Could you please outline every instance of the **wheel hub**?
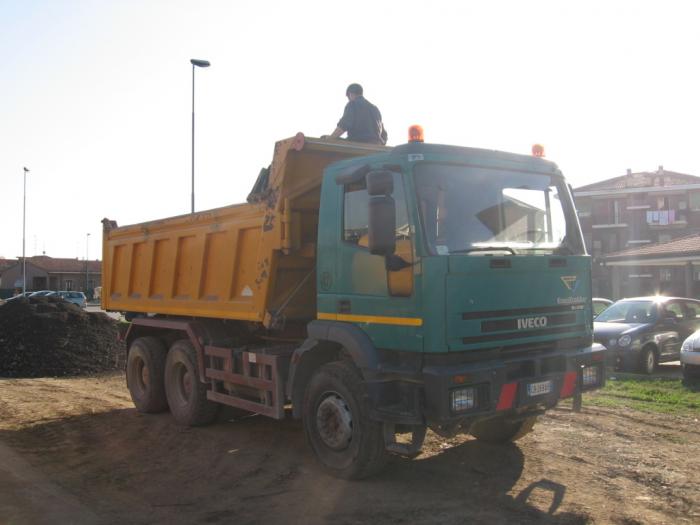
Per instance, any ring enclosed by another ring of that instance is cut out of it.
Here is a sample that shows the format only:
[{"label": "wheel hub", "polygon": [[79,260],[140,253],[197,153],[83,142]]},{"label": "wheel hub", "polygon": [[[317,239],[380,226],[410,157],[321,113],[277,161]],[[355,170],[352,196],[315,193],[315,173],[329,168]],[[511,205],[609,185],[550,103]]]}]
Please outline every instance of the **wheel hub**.
[{"label": "wheel hub", "polygon": [[186,405],[190,399],[193,387],[192,375],[186,366],[181,363],[178,363],[175,368],[176,380],[176,388],[180,403]]},{"label": "wheel hub", "polygon": [[148,366],[144,364],[142,364],[141,371],[141,384],[143,388],[143,389],[147,389],[150,381],[150,375]]},{"label": "wheel hub", "polygon": [[331,393],[318,405],[316,417],[316,421],[319,434],[324,443],[329,447],[335,450],[341,450],[348,447],[352,437],[352,414],[347,404],[341,396],[336,393]]}]

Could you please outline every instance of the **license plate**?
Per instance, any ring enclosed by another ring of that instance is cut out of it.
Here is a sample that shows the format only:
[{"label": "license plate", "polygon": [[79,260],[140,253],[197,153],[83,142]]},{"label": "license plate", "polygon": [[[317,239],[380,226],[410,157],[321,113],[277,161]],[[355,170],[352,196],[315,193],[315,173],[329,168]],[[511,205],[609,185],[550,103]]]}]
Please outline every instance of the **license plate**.
[{"label": "license plate", "polygon": [[529,396],[536,396],[550,393],[552,391],[553,383],[552,379],[547,381],[544,381],[535,383],[531,383],[527,385],[527,391]]}]

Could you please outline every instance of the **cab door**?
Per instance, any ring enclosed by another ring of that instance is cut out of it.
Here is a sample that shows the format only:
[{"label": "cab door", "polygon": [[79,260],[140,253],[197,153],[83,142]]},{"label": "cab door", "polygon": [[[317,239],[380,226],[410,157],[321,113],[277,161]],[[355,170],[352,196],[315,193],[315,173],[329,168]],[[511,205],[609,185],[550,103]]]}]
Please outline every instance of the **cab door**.
[{"label": "cab door", "polygon": [[338,277],[335,310],[338,319],[359,324],[370,336],[378,347],[395,348],[418,351],[422,350],[421,326],[423,321],[418,312],[415,288],[415,277],[417,270],[414,252],[414,229],[409,219],[405,190],[401,174],[393,172],[393,197],[396,211],[396,252],[388,257],[370,254],[368,246],[369,222],[369,202],[371,197],[368,193],[365,178],[343,186],[340,205],[341,209],[341,225],[338,246]]}]

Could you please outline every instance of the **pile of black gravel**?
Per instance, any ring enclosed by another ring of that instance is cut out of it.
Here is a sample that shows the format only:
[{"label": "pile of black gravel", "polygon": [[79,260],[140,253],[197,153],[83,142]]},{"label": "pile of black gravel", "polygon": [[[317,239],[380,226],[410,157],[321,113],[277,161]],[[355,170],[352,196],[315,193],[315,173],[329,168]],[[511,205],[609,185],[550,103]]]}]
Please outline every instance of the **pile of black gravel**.
[{"label": "pile of black gravel", "polygon": [[33,377],[83,375],[117,368],[123,358],[123,344],[118,339],[117,322],[102,313],[86,312],[78,306],[57,297],[37,297],[33,298],[18,298],[0,305],[0,377]]}]

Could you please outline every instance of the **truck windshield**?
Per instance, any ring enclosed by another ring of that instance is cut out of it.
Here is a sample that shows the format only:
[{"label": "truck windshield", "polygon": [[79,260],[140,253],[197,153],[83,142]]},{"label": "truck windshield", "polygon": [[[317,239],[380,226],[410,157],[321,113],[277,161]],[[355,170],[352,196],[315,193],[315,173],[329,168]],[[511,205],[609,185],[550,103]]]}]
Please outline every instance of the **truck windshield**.
[{"label": "truck windshield", "polygon": [[534,174],[456,165],[423,163],[415,167],[415,182],[421,219],[430,252],[439,255],[462,253],[482,254],[490,252],[513,254],[535,252],[565,254],[583,254],[579,231],[565,184],[560,178],[542,174]]}]

